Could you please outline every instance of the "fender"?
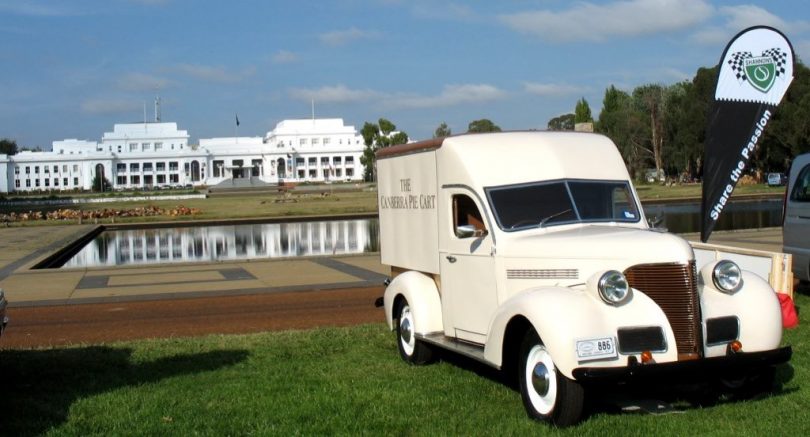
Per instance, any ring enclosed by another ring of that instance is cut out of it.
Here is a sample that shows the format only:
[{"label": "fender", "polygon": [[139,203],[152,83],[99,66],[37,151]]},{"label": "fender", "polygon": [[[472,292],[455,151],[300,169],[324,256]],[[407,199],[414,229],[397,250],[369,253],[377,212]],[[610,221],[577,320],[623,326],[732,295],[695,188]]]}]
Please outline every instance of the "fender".
[{"label": "fender", "polygon": [[[581,339],[615,337],[619,327],[646,326],[659,326],[663,328],[668,347],[666,351],[653,353],[656,362],[677,361],[677,350],[674,336],[664,313],[648,296],[634,289],[630,300],[619,306],[611,306],[601,301],[593,290],[557,287],[532,288],[519,293],[506,301],[495,315],[490,326],[490,335],[485,346],[485,359],[498,367],[502,366],[504,335],[508,324],[516,316],[525,317],[532,324],[551,355],[558,369],[567,377],[573,379],[573,370],[582,365],[577,358],[576,341]],[[615,358],[587,361],[589,367],[607,367],[626,366],[626,359]]]},{"label": "fender", "polygon": [[[718,290],[714,285],[711,278],[711,270],[713,264],[701,270],[701,282],[699,289],[704,320],[711,318],[726,316],[736,316],[739,321],[740,332],[739,339],[743,346],[743,351],[754,352],[776,349],[781,344],[782,332],[781,308],[775,292],[767,282],[757,275],[748,271],[742,271],[743,286],[736,293],[730,294]],[[726,345],[706,346],[706,356],[716,356],[725,355]]]},{"label": "fender", "polygon": [[427,275],[416,271],[408,271],[395,277],[384,292],[384,306],[387,324],[392,331],[395,327],[393,321],[394,302],[398,296],[403,296],[408,302],[412,310],[414,321],[414,332],[421,334],[426,334],[443,330],[442,313],[442,307],[438,289],[433,279]]}]

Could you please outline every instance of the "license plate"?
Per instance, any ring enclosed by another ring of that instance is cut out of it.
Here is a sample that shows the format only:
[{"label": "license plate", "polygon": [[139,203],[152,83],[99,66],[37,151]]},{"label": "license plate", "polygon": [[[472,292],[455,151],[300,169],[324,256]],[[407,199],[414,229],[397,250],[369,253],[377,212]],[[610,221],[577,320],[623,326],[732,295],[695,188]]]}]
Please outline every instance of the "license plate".
[{"label": "license plate", "polygon": [[606,338],[600,338],[580,340],[576,342],[577,355],[580,361],[617,357],[617,351],[615,346],[615,342],[613,338],[608,337]]}]

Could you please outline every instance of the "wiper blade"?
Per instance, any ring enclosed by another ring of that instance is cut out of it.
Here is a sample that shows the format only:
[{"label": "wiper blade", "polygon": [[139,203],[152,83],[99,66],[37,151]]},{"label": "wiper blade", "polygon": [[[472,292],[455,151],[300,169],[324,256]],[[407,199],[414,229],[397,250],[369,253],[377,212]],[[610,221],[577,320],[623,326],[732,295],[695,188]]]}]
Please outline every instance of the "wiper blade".
[{"label": "wiper blade", "polygon": [[570,207],[569,209],[564,210],[546,217],[539,222],[538,227],[543,227],[544,224],[550,220],[557,217],[573,211]]}]

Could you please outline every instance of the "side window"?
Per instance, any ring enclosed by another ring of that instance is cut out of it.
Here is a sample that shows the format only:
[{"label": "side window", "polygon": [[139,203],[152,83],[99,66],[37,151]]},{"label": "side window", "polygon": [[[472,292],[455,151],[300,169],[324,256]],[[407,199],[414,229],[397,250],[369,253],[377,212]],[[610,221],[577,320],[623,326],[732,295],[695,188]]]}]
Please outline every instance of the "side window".
[{"label": "side window", "polygon": [[807,165],[800,171],[790,195],[790,200],[798,202],[810,202],[810,165]]},{"label": "side window", "polygon": [[487,234],[486,226],[479,210],[474,201],[467,195],[456,194],[452,197],[453,211],[453,227],[455,235],[460,238],[480,237]]}]

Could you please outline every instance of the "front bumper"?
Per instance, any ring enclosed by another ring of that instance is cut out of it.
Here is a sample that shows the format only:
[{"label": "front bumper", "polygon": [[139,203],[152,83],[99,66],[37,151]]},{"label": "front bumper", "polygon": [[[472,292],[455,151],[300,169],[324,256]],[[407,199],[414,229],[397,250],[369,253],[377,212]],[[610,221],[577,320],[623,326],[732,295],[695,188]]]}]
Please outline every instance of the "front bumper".
[{"label": "front bumper", "polygon": [[743,352],[724,356],[685,361],[661,363],[629,365],[625,367],[583,367],[572,370],[575,380],[585,383],[626,383],[651,380],[660,382],[664,381],[677,382],[690,381],[697,382],[751,371],[783,363],[789,361],[792,355],[792,349],[789,345],[782,348],[760,352]]}]

